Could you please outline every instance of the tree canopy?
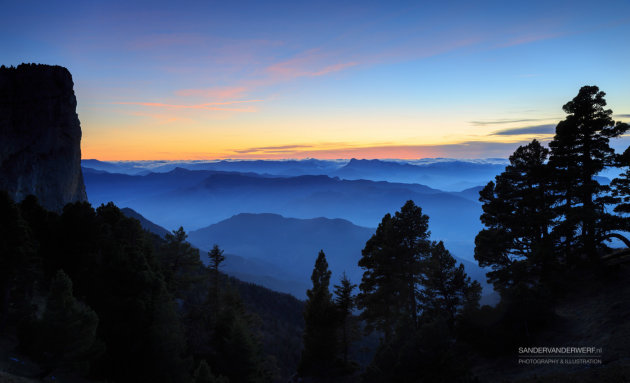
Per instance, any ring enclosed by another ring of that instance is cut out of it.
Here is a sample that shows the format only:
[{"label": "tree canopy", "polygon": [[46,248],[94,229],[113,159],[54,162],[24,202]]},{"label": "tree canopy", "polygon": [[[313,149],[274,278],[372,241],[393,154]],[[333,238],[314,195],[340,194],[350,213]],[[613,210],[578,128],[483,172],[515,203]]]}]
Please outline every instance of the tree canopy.
[{"label": "tree canopy", "polygon": [[604,238],[610,231],[617,229],[616,222],[606,210],[608,186],[600,184],[595,177],[606,167],[616,165],[616,156],[609,142],[611,138],[619,137],[630,128],[627,124],[612,120],[612,110],[606,108],[605,94],[596,86],[583,86],[576,97],[563,106],[563,110],[569,115],[557,125],[555,137],[550,143],[551,154],[549,162],[554,178],[553,188],[558,198],[563,200],[556,210],[561,222],[557,227],[558,236],[562,238],[568,262],[574,262],[576,257],[585,256],[595,258]]},{"label": "tree canopy", "polygon": [[510,163],[502,173],[496,177],[495,181],[488,183],[480,193],[483,211],[480,220],[486,226],[475,238],[475,258],[482,267],[491,267],[492,271],[487,274],[489,280],[499,292],[521,283],[530,285],[538,283],[543,268],[554,262],[554,238],[552,234],[556,217],[554,209],[555,201],[551,186],[552,174],[547,164],[549,150],[543,147],[536,139],[529,144],[518,148],[510,157]]},{"label": "tree canopy", "polygon": [[304,311],[304,317],[305,325],[303,339],[304,346],[299,367],[300,374],[307,376],[328,376],[332,374],[338,346],[336,334],[337,325],[336,320],[336,311],[329,288],[331,273],[325,255],[322,249],[318,254],[311,277],[312,288],[307,291],[307,299]]},{"label": "tree canopy", "polygon": [[391,339],[399,329],[414,329],[417,325],[419,310],[419,295],[418,286],[421,282],[423,260],[429,255],[430,247],[428,224],[429,219],[411,199],[393,216],[386,214],[377,228],[376,232],[368,241],[362,252],[362,257],[359,261],[359,266],[365,270],[360,286],[360,292],[357,297],[357,307],[362,310],[361,316],[366,322],[367,331],[377,330],[384,334],[385,339]]}]

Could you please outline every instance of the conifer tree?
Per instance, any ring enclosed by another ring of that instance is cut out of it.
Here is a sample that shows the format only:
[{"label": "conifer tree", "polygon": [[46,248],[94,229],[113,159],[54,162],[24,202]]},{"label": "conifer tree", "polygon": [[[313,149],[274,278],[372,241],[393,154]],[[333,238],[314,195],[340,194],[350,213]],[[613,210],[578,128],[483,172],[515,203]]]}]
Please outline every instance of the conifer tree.
[{"label": "conifer tree", "polygon": [[486,227],[475,238],[475,258],[482,267],[491,267],[492,271],[487,274],[489,280],[500,293],[518,284],[524,284],[530,287],[537,284],[544,273],[548,273],[554,261],[554,240],[552,233],[555,218],[554,205],[555,200],[552,190],[552,175],[546,163],[549,151],[540,144],[536,139],[529,144],[518,148],[510,157],[510,163],[503,172],[495,178],[495,182],[489,182],[480,193],[480,201],[483,203],[481,221]]},{"label": "conifer tree", "polygon": [[386,342],[392,338],[401,304],[397,292],[399,285],[394,270],[396,265],[395,260],[396,244],[393,239],[393,218],[389,213],[384,216],[375,233],[367,242],[365,247],[362,251],[362,257],[359,262],[359,266],[365,270],[359,287],[360,291],[356,298],[357,307],[361,310],[361,318],[367,323],[365,328],[368,333],[376,330],[383,333]]},{"label": "conifer tree", "polygon": [[182,226],[178,229],[173,231],[172,234],[166,234],[165,238],[166,242],[162,248],[161,257],[162,267],[164,276],[170,291],[174,293],[176,297],[181,297],[190,286],[194,283],[197,278],[197,271],[202,268],[202,263],[199,256],[199,251],[186,241],[188,236]]},{"label": "conifer tree", "polygon": [[213,288],[211,294],[214,300],[215,305],[218,305],[219,299],[219,281],[220,277],[219,268],[220,264],[225,260],[224,251],[220,249],[218,245],[215,244],[212,249],[208,252],[208,256],[210,260],[210,264],[209,266],[213,276]]},{"label": "conifer tree", "polygon": [[335,308],[329,288],[331,273],[328,269],[328,265],[324,252],[320,250],[311,277],[313,287],[307,291],[307,299],[304,314],[305,325],[303,338],[304,346],[298,370],[302,376],[323,376],[331,374],[337,350],[336,333],[336,317]]},{"label": "conifer tree", "polygon": [[428,217],[422,213],[422,209],[412,202],[408,201],[393,217],[388,214],[384,216],[375,233],[367,242],[358,265],[365,270],[359,287],[361,291],[357,297],[358,308],[363,310],[361,316],[366,322],[366,331],[378,330],[383,333],[386,342],[393,338],[397,330],[409,331],[416,328],[419,309],[418,303],[419,295],[418,287],[421,282],[422,262],[428,256],[430,247],[428,225]]},{"label": "conifer tree", "polygon": [[614,220],[606,211],[606,201],[605,194],[608,190],[607,185],[601,185],[595,177],[606,167],[615,165],[615,153],[608,143],[611,138],[619,137],[629,129],[628,124],[612,121],[612,110],[606,109],[605,93],[595,86],[583,86],[577,96],[563,106],[563,110],[569,115],[557,125],[555,138],[549,145],[551,149],[550,165],[553,169],[555,183],[554,188],[557,195],[564,200],[557,209],[563,221],[557,228],[558,237],[562,238],[566,255],[569,262],[574,262],[576,256],[583,255],[594,258],[602,240],[610,231],[616,229]]},{"label": "conifer tree", "polygon": [[348,355],[349,349],[356,327],[352,317],[352,313],[355,306],[353,291],[357,286],[350,281],[344,272],[339,285],[334,285],[334,293],[335,297],[334,301],[338,311],[339,315],[341,337],[340,341],[340,345],[344,366],[348,366]]},{"label": "conifer tree", "polygon": [[[473,311],[477,308],[481,292],[481,286],[466,275],[463,265],[456,266],[456,261],[445,248],[442,242],[424,243],[419,247],[422,251],[418,260],[420,274],[415,288],[418,295],[418,307],[421,313],[415,328],[403,328],[381,343],[363,378],[367,382],[423,382],[466,381],[466,367],[458,355],[461,351],[456,341],[456,327],[466,313]],[[409,315],[404,309],[397,312],[398,318],[393,318],[406,323]],[[387,311],[372,311],[377,320],[379,315],[388,315]],[[416,236],[425,241],[425,236]]]},{"label": "conifer tree", "polygon": [[422,314],[426,321],[444,320],[451,331],[454,329],[457,319],[464,310],[470,310],[477,307],[481,292],[481,285],[466,275],[463,263],[456,267],[456,260],[444,246],[443,241],[431,243],[431,256],[426,260],[422,280],[421,300],[422,304]]}]

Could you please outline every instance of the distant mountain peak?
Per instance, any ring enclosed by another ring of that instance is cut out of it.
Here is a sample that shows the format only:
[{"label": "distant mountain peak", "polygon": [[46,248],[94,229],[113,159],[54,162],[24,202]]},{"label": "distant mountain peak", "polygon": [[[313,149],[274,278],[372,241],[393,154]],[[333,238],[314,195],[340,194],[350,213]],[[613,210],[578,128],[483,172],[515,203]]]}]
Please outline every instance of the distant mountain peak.
[{"label": "distant mountain peak", "polygon": [[188,169],[181,167],[178,166],[174,168],[170,173],[177,174],[191,173],[192,171]]},{"label": "distant mountain peak", "polygon": [[316,222],[323,223],[344,224],[350,226],[361,228],[365,228],[365,227],[357,225],[346,219],[340,218],[317,217],[311,218],[297,218],[287,217],[279,214],[273,213],[238,213],[229,218],[219,222],[217,224],[235,219],[245,219],[250,220],[255,219],[262,220],[271,219],[281,221],[287,221]]}]

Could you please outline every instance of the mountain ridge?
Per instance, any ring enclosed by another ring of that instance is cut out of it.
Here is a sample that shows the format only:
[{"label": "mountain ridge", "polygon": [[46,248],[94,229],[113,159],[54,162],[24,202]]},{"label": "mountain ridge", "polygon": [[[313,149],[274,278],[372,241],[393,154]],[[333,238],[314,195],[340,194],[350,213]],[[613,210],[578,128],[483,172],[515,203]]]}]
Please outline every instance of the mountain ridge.
[{"label": "mountain ridge", "polygon": [[[357,266],[363,248],[376,229],[358,226],[347,220],[321,217],[309,219],[288,218],[277,214],[265,213],[260,214],[240,213],[220,222],[189,232],[189,241],[204,252],[216,243],[228,254],[236,254],[250,261],[262,261],[275,268],[266,270],[267,276],[279,280],[306,281],[310,275],[317,253],[322,249],[325,253],[333,274],[332,281],[339,280],[343,271],[356,283],[361,282],[362,270]],[[485,285],[485,271],[473,263],[457,257],[458,262],[464,263],[468,273],[475,279],[479,280]],[[282,290],[303,299],[308,284],[302,283],[289,290]],[[263,280],[259,279],[263,285],[268,287]]]},{"label": "mountain ridge", "polygon": [[303,175],[325,175],[347,179],[367,179],[365,180],[424,184],[430,187],[442,190],[457,191],[487,183],[503,170],[507,163],[507,159],[482,159],[474,160],[438,158],[417,160],[373,159],[369,160],[353,158],[349,160],[320,160],[316,159],[296,160],[232,160],[210,161],[133,161],[106,162],[90,159],[83,160],[83,166],[101,170],[132,174],[141,174],[145,172],[167,172],[176,167],[182,167],[191,170],[211,170],[220,171],[251,172],[267,176],[293,177]]}]

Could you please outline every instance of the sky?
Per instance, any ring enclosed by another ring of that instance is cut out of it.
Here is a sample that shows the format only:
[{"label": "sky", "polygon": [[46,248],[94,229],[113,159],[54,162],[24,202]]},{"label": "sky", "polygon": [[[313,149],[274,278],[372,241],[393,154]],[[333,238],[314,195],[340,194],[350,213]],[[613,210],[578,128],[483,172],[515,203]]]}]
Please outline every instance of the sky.
[{"label": "sky", "polygon": [[[535,138],[547,142],[565,115],[561,108],[584,85],[598,85],[604,92],[615,119],[630,122],[630,1],[434,1],[183,1],[1,1],[0,26],[0,63],[9,66],[27,62],[60,65],[69,69],[73,76],[83,134],[82,157],[104,160],[164,160],[316,158],[391,158],[410,159],[433,157],[472,158],[506,157],[517,147]],[[630,143],[625,137],[614,144],[622,149]]]}]

